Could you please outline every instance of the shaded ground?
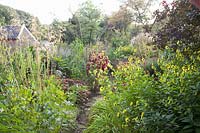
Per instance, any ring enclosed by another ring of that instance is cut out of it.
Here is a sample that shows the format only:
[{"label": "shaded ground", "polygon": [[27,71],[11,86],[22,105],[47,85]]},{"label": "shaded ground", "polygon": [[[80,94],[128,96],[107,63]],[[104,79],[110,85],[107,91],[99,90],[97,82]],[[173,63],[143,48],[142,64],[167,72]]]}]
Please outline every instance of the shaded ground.
[{"label": "shaded ground", "polygon": [[[89,90],[87,90],[79,91],[78,94],[77,102],[76,102],[79,108],[79,112],[76,119],[77,127],[74,133],[82,133],[86,128],[89,121],[89,115],[91,106],[97,101],[97,99],[101,98],[101,94],[100,96],[99,91],[97,88],[93,88],[93,91]],[[65,79],[62,79],[63,89],[65,91],[69,91],[69,86],[74,85],[87,86],[87,83],[84,82],[80,80],[76,80],[67,78],[63,78]]]},{"label": "shaded ground", "polygon": [[99,95],[100,94],[92,91],[90,91],[90,93],[89,97],[88,97],[86,102],[82,102],[85,103],[80,106],[80,110],[76,120],[77,120],[78,127],[77,128],[75,132],[76,133],[82,133],[84,129],[86,129],[88,122],[88,118],[90,110],[90,107],[94,104],[97,99],[101,98],[101,96]]}]

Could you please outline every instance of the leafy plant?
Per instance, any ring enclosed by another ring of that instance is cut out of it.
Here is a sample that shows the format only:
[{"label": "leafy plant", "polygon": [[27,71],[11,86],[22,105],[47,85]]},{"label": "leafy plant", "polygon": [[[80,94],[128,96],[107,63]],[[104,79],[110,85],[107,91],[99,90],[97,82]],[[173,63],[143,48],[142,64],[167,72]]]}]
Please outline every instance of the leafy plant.
[{"label": "leafy plant", "polygon": [[194,52],[187,60],[180,51],[173,53],[170,49],[166,49],[165,53],[161,54],[158,63],[162,71],[163,72],[158,71],[152,63],[152,65],[158,78],[156,79],[148,74],[147,74],[141,66],[144,62],[136,58],[134,62],[130,59],[128,63],[119,65],[112,78],[105,75],[107,74],[101,74],[99,77],[99,83],[101,86],[100,90],[102,95],[104,96],[103,100],[96,103],[92,109],[90,119],[90,123],[85,132],[97,132],[95,131],[104,132],[150,132],[198,132],[200,128],[199,123],[200,118],[199,115],[200,104],[199,89],[199,76],[200,52]]},{"label": "leafy plant", "polygon": [[3,132],[60,132],[61,130],[69,132],[74,129],[75,124],[76,112],[76,108],[71,102],[67,101],[67,96],[62,89],[59,81],[58,81],[55,76],[49,74],[50,68],[50,56],[41,53],[31,48],[18,48],[12,49],[12,52],[10,52],[10,48],[1,46],[0,54],[2,59],[0,62],[1,66],[0,80],[2,84],[0,94],[0,117],[2,118],[0,124],[0,131]]},{"label": "leafy plant", "polygon": [[74,85],[72,86],[71,86],[67,92],[66,92],[68,96],[68,98],[67,99],[73,103],[75,104],[77,103],[84,102],[79,100],[82,100],[78,98],[80,98],[79,93],[82,91],[87,91],[88,89],[88,87],[86,86],[82,86]]},{"label": "leafy plant", "polygon": [[117,48],[121,46],[124,46],[129,44],[130,42],[129,43],[129,38],[121,33],[117,33],[119,32],[115,33],[115,36],[114,34],[111,40],[112,46],[112,47]]},{"label": "leafy plant", "polygon": [[59,69],[63,72],[66,77],[75,78],[80,78],[84,79],[84,78],[86,75],[86,70],[85,72],[86,65],[85,56],[85,52],[83,43],[79,40],[78,39],[74,41],[70,44],[70,54],[65,57],[64,59],[62,58],[54,58],[60,68]]},{"label": "leafy plant", "polygon": [[105,54],[103,50],[102,52],[97,52],[99,53],[93,52],[89,55],[89,59],[87,63],[86,69],[87,71],[88,77],[92,86],[93,86],[94,91],[99,91],[99,85],[97,80],[101,72],[104,71],[111,70],[111,67],[110,62],[108,58]]},{"label": "leafy plant", "polygon": [[87,63],[87,69],[88,75],[90,70],[91,72],[95,70],[103,70],[103,71],[107,69],[109,66],[108,67],[109,63],[109,60],[107,56],[106,57],[104,52],[95,53],[97,52],[92,52],[89,56],[89,61]]},{"label": "leafy plant", "polygon": [[163,49],[166,45],[174,49],[178,49],[184,52],[184,49],[189,47],[194,51],[199,50],[199,33],[200,29],[199,31],[200,24],[199,26],[200,13],[199,9],[198,9],[192,5],[191,4],[188,0],[183,0],[177,1],[179,0],[174,0],[171,4],[164,1],[162,3],[164,10],[162,11],[157,10],[156,13],[156,22],[161,23],[164,19],[166,23],[164,24],[163,25],[157,33],[155,37],[155,40],[158,47]]},{"label": "leafy plant", "polygon": [[131,56],[133,56],[136,52],[137,50],[133,47],[129,45],[127,46],[121,46],[117,48],[114,52],[115,57],[118,59],[127,59]]}]

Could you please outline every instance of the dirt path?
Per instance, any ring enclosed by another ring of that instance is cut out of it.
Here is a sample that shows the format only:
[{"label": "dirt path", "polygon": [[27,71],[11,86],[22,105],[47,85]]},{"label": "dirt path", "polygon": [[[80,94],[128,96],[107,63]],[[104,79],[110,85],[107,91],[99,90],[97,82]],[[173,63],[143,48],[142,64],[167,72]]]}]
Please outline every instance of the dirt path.
[{"label": "dirt path", "polygon": [[94,104],[97,99],[101,98],[101,97],[98,93],[92,92],[91,93],[89,97],[88,97],[86,102],[84,104],[80,106],[80,110],[76,120],[78,125],[77,129],[76,129],[75,133],[82,133],[84,129],[86,129],[88,123],[88,119],[90,110],[90,107]]},{"label": "dirt path", "polygon": [[[89,90],[87,90],[79,91],[78,94],[76,104],[77,104],[79,108],[79,112],[76,119],[77,127],[74,132],[75,133],[82,133],[85,128],[86,130],[87,125],[89,120],[88,119],[90,111],[91,106],[99,99],[101,98],[101,95],[99,93],[99,89],[95,88],[93,88],[93,91]],[[64,91],[68,91],[69,87],[69,86],[74,85],[78,85],[83,86],[81,85],[86,85],[88,84],[80,80],[76,80],[67,78],[64,78],[63,80],[62,78],[63,88]]]}]

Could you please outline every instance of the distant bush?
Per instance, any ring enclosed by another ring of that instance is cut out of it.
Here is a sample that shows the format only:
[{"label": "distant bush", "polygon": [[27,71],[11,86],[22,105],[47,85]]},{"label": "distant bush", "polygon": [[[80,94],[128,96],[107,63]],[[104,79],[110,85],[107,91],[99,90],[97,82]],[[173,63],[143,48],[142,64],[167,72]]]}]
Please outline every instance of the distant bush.
[{"label": "distant bush", "polygon": [[66,57],[62,58],[55,58],[55,60],[58,64],[59,68],[64,74],[67,77],[79,79],[82,78],[83,80],[86,75],[86,69],[85,71],[86,66],[85,51],[83,43],[79,40],[78,39],[74,41],[69,45],[70,52]]},{"label": "distant bush", "polygon": [[145,33],[141,32],[140,34],[139,32],[137,36],[136,34],[136,36],[132,38],[132,43],[131,41],[132,45],[145,45],[143,44],[148,45],[149,45],[153,42],[153,38],[151,34],[147,33]]},{"label": "distant bush", "polygon": [[129,45],[125,46],[121,46],[117,48],[114,52],[115,58],[118,59],[127,59],[131,56],[132,56],[136,53],[136,49],[132,46]]},{"label": "distant bush", "polygon": [[119,33],[115,35],[114,35],[111,40],[112,46],[112,47],[117,48],[121,46],[129,45],[130,43],[130,41],[128,37],[120,33]]},{"label": "distant bush", "polygon": [[157,56],[156,53],[156,49],[157,49],[153,44],[153,40],[151,35],[147,33],[140,33],[132,39],[132,44],[135,49],[136,49],[135,56],[142,58],[145,58],[151,56]]}]

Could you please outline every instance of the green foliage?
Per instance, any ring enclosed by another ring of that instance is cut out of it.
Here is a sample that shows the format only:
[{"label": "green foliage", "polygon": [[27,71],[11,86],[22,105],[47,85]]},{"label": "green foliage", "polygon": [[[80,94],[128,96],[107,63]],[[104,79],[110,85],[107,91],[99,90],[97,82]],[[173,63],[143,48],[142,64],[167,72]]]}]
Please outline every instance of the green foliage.
[{"label": "green foliage", "polygon": [[84,78],[86,76],[86,72],[85,67],[86,69],[85,53],[83,42],[78,39],[77,39],[71,43],[69,47],[70,49],[70,54],[68,55],[63,59],[56,59],[56,60],[58,63],[59,67],[61,67],[61,71],[65,73],[65,76],[73,78]]},{"label": "green foliage", "polygon": [[158,72],[162,72],[162,71],[159,66],[157,60],[157,58],[148,58],[144,60],[143,64],[143,68],[145,72],[151,76],[154,76],[156,80],[157,77],[156,76],[156,70]]},{"label": "green foliage", "polygon": [[156,47],[148,44],[151,43],[151,38],[146,35],[142,33],[140,34],[134,38],[134,40],[133,44],[129,45],[120,45],[116,48],[110,48],[109,53],[109,58],[114,62],[118,60],[119,61],[127,61],[129,57],[149,58],[156,58],[158,53],[158,51]]},{"label": "green foliage", "polygon": [[187,59],[178,51],[173,54],[168,48],[165,53],[159,58],[158,63],[163,73],[156,71],[154,64],[151,68],[154,68],[157,79],[154,77],[147,74],[141,66],[144,61],[137,60],[133,63],[131,58],[127,64],[119,65],[112,78],[110,78],[103,73],[99,78],[99,82],[101,86],[100,90],[105,99],[96,103],[92,109],[89,126],[86,131],[92,133],[97,131],[102,132],[112,132],[110,133],[119,132],[167,132],[198,132],[200,128],[199,122],[200,118],[199,114],[200,108],[199,86],[200,76],[200,72],[199,68],[200,62],[200,52],[196,52]]},{"label": "green foliage", "polygon": [[7,99],[5,99],[3,103],[5,104],[6,108],[2,113],[6,112],[4,113],[12,114],[14,118],[17,118],[18,122],[12,122],[12,118],[11,116],[11,121],[1,121],[1,124],[5,125],[6,123],[11,122],[6,126],[11,126],[15,125],[23,128],[18,130],[19,131],[28,132],[32,131],[39,132],[58,132],[62,129],[68,130],[68,128],[73,128],[74,124],[75,116],[76,116],[75,109],[71,103],[66,101],[66,96],[64,93],[55,81],[55,77],[50,77],[50,79],[45,81],[47,85],[45,89],[42,91],[38,92],[37,90],[33,90],[29,88],[7,88],[6,87],[7,91],[5,95],[7,95]]},{"label": "green foliage", "polygon": [[75,85],[71,86],[67,92],[66,91],[68,98],[66,98],[74,104],[78,102],[79,98],[79,93],[80,91],[84,91],[88,90],[88,87],[86,86],[82,86]]},{"label": "green foliage", "polygon": [[[61,70],[63,75],[70,78],[81,79],[86,81],[94,91],[100,91],[103,97],[95,103],[91,110],[89,125],[85,131],[87,133],[112,133],[153,132],[160,133],[193,132],[200,133],[200,82],[199,19],[199,10],[193,6],[186,0],[175,0],[171,5],[163,0],[163,11],[156,11],[156,22],[158,22],[160,27],[154,39],[157,47],[147,45],[152,43],[152,39],[144,34],[138,34],[144,25],[148,28],[145,24],[149,22],[150,12],[147,8],[151,6],[153,0],[125,0],[125,4],[120,7],[119,11],[108,17],[105,17],[103,21],[101,11],[88,0],[74,13],[72,18],[64,22],[56,20],[50,25],[40,25],[39,20],[28,13],[0,5],[0,26],[25,24],[30,31],[36,36],[49,41],[65,45],[64,47],[70,49],[65,53],[65,57],[57,57],[53,59],[58,63],[58,70]],[[86,86],[73,85],[66,89],[67,91],[63,92],[60,81],[54,76],[49,73],[52,73],[51,62],[52,57],[45,52],[41,53],[32,48],[18,49],[5,47],[1,44],[0,52],[0,132],[74,132],[76,117],[78,111],[75,105],[83,105],[87,103],[90,92]],[[115,66],[119,60],[123,62],[117,66],[115,71],[111,69],[110,59]],[[167,48],[159,55],[156,47],[164,49],[166,45],[174,49],[171,50]],[[108,57],[102,52],[92,52],[94,48],[97,51],[105,50],[110,52]],[[131,34],[136,36],[133,44],[129,46],[131,38]],[[97,43],[101,45],[90,45]],[[86,59],[90,53],[89,60]]]},{"label": "green foliage", "polygon": [[127,37],[123,35],[120,34],[115,36],[111,39],[112,45],[112,47],[116,48],[122,46],[128,45],[130,43]]},{"label": "green foliage", "polygon": [[112,96],[109,102],[108,102],[105,100],[100,100],[95,103],[91,109],[92,111],[90,118],[91,116],[90,122],[91,120],[92,124],[90,124],[84,132],[85,133],[113,133],[124,132],[129,133],[129,129],[126,130],[126,128],[123,129],[121,125],[121,120],[123,120],[116,116],[118,116],[118,112],[120,109],[120,107],[118,106],[114,106],[118,101],[118,99],[113,97]]},{"label": "green foliage", "polygon": [[101,13],[99,9],[93,5],[93,3],[89,0],[87,1],[81,5],[80,9],[77,11],[74,17],[75,17],[77,22],[77,26],[79,27],[80,37],[80,38],[84,43],[85,44],[91,44],[96,42],[99,34],[100,26],[99,26],[101,18]]},{"label": "green foliage", "polygon": [[135,56],[142,58],[152,57],[156,57],[157,55],[157,49],[152,43],[152,39],[151,34],[145,33],[140,33],[132,39],[132,44],[133,46],[136,50]]},{"label": "green foliage", "polygon": [[115,57],[118,59],[127,59],[131,56],[133,56],[136,52],[137,50],[133,47],[129,45],[127,46],[121,46],[117,48],[114,52]]},{"label": "green foliage", "polygon": [[67,100],[67,96],[62,89],[59,81],[53,75],[49,75],[49,64],[50,64],[48,55],[43,55],[37,51],[35,51],[31,48],[17,49],[13,49],[10,53],[10,49],[1,45],[0,55],[1,59],[0,64],[1,67],[0,78],[1,87],[0,92],[0,115],[1,119],[0,124],[0,132],[60,132],[61,130],[67,132],[71,132],[75,125],[76,109],[72,103]]},{"label": "green foliage", "polygon": [[14,20],[18,17],[18,16],[15,10],[9,7],[2,5],[0,5],[0,23],[1,27],[3,25],[10,25],[14,23],[15,22],[17,22],[19,25],[19,21]]},{"label": "green foliage", "polygon": [[152,5],[153,7],[154,2],[158,2],[154,0],[125,0],[125,5],[127,9],[129,9],[132,15],[131,18],[132,16],[132,21],[139,24],[143,24],[143,25],[148,23],[149,19],[150,21],[152,17],[151,10]]},{"label": "green foliage", "polygon": [[28,13],[20,10],[13,9],[13,8],[2,5],[0,5],[0,26],[11,25],[20,25],[25,24],[27,28],[31,31],[31,33],[37,37],[39,37],[39,33],[38,33],[40,29],[39,30],[40,23],[38,18],[36,17],[34,17]]}]

